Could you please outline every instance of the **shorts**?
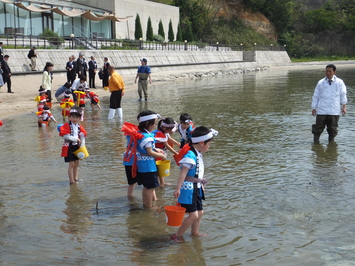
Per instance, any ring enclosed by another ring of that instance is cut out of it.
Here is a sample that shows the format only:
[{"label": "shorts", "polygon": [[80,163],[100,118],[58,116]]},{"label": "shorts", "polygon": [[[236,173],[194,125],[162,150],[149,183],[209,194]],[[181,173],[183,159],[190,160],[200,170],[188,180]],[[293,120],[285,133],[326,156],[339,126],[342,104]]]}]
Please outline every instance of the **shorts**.
[{"label": "shorts", "polygon": [[79,150],[79,145],[74,145],[70,144],[68,150],[68,156],[66,157],[64,157],[64,161],[67,162],[79,160],[77,156],[72,152],[75,152],[78,148]]},{"label": "shorts", "polygon": [[125,170],[128,184],[131,185],[135,184],[136,182],[137,184],[138,177],[133,178],[132,175],[132,166],[128,165],[125,165]]},{"label": "shorts", "polygon": [[85,103],[83,104],[79,104],[79,107],[85,107]]},{"label": "shorts", "polygon": [[204,196],[201,197],[199,193],[200,188],[197,188],[197,184],[194,184],[194,191],[193,193],[192,204],[180,204],[182,208],[183,207],[186,208],[186,212],[189,213],[195,212],[197,211],[201,211],[203,210],[202,199],[204,199]]},{"label": "shorts", "polygon": [[91,99],[91,104],[93,105],[97,105],[98,103],[99,102],[94,99]]},{"label": "shorts", "polygon": [[144,173],[138,172],[137,175],[137,182],[139,185],[143,185],[145,188],[149,189],[157,187],[159,187],[158,176],[157,172],[150,172]]}]

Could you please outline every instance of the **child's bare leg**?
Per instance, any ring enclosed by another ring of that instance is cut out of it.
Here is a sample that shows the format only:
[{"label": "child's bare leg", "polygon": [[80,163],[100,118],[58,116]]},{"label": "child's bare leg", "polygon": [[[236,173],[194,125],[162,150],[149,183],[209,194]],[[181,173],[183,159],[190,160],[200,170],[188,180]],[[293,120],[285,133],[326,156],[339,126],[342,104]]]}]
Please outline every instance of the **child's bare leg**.
[{"label": "child's bare leg", "polygon": [[97,104],[97,105],[99,109],[100,111],[101,109],[101,108],[100,104]]},{"label": "child's bare leg", "polygon": [[154,189],[152,197],[152,201],[156,201],[157,199],[156,193],[155,189]]},{"label": "child's bare leg", "polygon": [[70,184],[74,184],[75,183],[74,174],[74,165],[75,161],[70,161],[69,164],[68,169],[68,173]]},{"label": "child's bare leg", "polygon": [[79,160],[75,160],[74,163],[74,171],[73,169],[74,177],[74,181],[77,182],[79,180],[78,175]]},{"label": "child's bare leg", "polygon": [[198,213],[197,211],[195,212],[189,213],[189,216],[184,220],[176,233],[176,236],[181,237],[179,236],[183,236],[183,235],[186,231],[198,218]]},{"label": "child's bare leg", "polygon": [[94,110],[94,104],[91,104],[92,110],[93,112]]},{"label": "child's bare leg", "polygon": [[191,230],[191,234],[194,236],[204,237],[207,236],[206,234],[202,233],[199,232],[199,229],[201,221],[203,214],[203,210],[199,211],[197,211],[198,217],[196,221],[192,223]]},{"label": "child's bare leg", "polygon": [[153,194],[155,191],[155,189],[154,188],[148,189],[144,187],[142,191],[143,204],[145,206],[143,207],[150,208],[152,207]]},{"label": "child's bare leg", "polygon": [[127,192],[127,196],[129,197],[133,197],[133,192],[135,188],[136,184],[136,183],[132,184],[129,184]]},{"label": "child's bare leg", "polygon": [[159,183],[160,187],[164,187],[165,183],[164,182],[164,177],[160,177],[159,175]]}]

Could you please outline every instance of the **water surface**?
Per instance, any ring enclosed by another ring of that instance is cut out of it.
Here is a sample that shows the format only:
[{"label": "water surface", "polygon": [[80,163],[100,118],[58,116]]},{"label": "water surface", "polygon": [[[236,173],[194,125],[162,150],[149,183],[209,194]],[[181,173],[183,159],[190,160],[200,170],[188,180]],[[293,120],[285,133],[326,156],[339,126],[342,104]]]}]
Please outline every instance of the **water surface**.
[{"label": "water surface", "polygon": [[[145,109],[151,109],[166,117],[172,117],[177,120],[182,112],[190,112],[196,125],[203,125],[220,130],[208,153],[204,155],[206,178],[210,180],[206,193],[205,212],[200,230],[209,235],[201,240],[185,235],[185,243],[179,244],[170,241],[169,236],[177,229],[165,225],[165,215],[161,210],[163,206],[174,204],[174,186],[156,190],[159,198],[156,204],[158,212],[142,209],[141,188],[137,187],[133,201],[126,198],[126,182],[121,160],[125,142],[120,130],[121,123],[107,120],[107,100],[102,101],[103,110],[92,112],[88,108],[83,126],[88,130],[87,146],[91,156],[80,163],[79,175],[84,181],[74,186],[68,186],[67,167],[60,155],[62,141],[55,127],[37,128],[35,114],[25,114],[4,120],[5,126],[0,129],[1,160],[0,177],[0,263],[15,265],[205,265],[355,265],[354,186],[354,120],[353,89],[355,85],[354,68],[339,69],[338,74],[348,86],[348,114],[340,119],[340,130],[335,145],[327,145],[327,133],[321,135],[321,145],[312,145],[311,125],[315,120],[310,114],[311,99],[316,82],[325,75],[323,71],[277,69],[229,76],[180,81],[150,86],[149,102],[138,103],[136,92],[129,92],[125,95],[123,103],[125,121],[135,122],[136,114]],[[166,181],[175,184],[179,169],[172,165],[172,174]],[[52,112],[60,121],[60,110],[57,104]]]}]

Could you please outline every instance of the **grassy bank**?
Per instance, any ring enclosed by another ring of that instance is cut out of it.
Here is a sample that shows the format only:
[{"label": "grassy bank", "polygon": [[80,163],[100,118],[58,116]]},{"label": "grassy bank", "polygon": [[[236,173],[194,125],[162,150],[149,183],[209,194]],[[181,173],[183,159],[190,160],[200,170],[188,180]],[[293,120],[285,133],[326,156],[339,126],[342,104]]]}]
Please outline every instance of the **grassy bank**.
[{"label": "grassy bank", "polygon": [[342,56],[334,55],[332,56],[327,56],[311,57],[295,58],[291,58],[291,61],[296,63],[299,62],[305,62],[322,61],[328,61],[345,60],[355,60],[355,56]]}]

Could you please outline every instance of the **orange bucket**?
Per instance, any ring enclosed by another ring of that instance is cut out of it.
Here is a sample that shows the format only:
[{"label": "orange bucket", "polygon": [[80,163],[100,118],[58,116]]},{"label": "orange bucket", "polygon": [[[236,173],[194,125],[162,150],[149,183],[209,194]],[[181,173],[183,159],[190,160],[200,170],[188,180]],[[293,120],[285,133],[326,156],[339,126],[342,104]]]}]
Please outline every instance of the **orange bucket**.
[{"label": "orange bucket", "polygon": [[177,226],[175,227],[181,226],[184,216],[186,209],[182,207],[178,206],[165,206],[164,209],[165,209],[166,219],[166,224],[170,226]]}]

